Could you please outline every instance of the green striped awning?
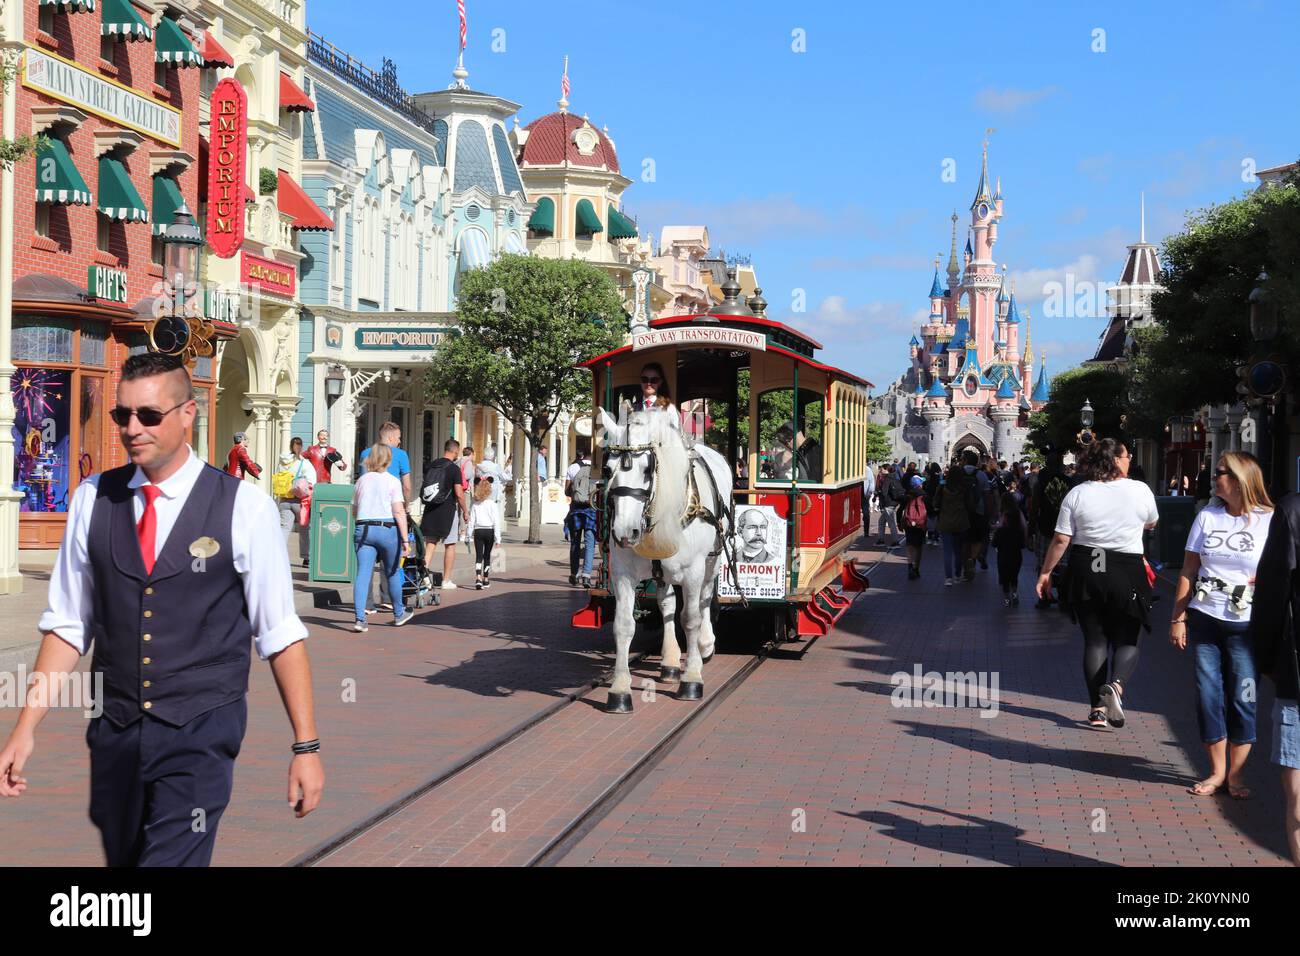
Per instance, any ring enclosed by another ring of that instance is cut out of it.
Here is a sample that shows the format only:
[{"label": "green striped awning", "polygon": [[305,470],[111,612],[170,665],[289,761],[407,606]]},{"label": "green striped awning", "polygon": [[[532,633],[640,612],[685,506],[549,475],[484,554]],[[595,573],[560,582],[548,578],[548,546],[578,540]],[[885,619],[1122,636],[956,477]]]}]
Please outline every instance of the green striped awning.
[{"label": "green striped awning", "polygon": [[148,222],[149,218],[148,210],[131,181],[129,174],[120,161],[106,155],[100,158],[99,169],[98,211],[113,220]]},{"label": "green striped awning", "polygon": [[173,222],[176,210],[185,203],[176,180],[168,175],[161,174],[153,176],[152,234],[161,235]]},{"label": "green striped awning", "polygon": [[65,10],[69,12],[93,12],[95,9],[95,0],[39,0],[39,6],[44,7],[53,7],[57,10]]},{"label": "green striped awning", "polygon": [[603,230],[602,226],[591,202],[587,199],[580,199],[576,207],[577,226],[575,231],[579,235],[592,235]]},{"label": "green striped awning", "polygon": [[526,226],[535,232],[553,235],[555,227],[555,209],[553,199],[545,197],[538,200],[537,205]]},{"label": "green striped awning", "polygon": [[38,203],[87,205],[92,201],[91,194],[70,156],[65,144],[60,140],[50,138],[44,147],[38,149],[36,156],[36,183],[35,198]]},{"label": "green striped awning", "polygon": [[638,233],[636,224],[611,205],[608,209],[608,230],[607,235],[609,239],[619,239],[636,238]]},{"label": "green striped awning", "polygon": [[137,12],[130,0],[103,0],[101,35],[106,36],[119,36],[126,40],[147,40],[152,38],[153,32]]},{"label": "green striped awning", "polygon": [[203,58],[177,22],[165,16],[158,24],[156,40],[156,62],[180,67],[203,66]]}]

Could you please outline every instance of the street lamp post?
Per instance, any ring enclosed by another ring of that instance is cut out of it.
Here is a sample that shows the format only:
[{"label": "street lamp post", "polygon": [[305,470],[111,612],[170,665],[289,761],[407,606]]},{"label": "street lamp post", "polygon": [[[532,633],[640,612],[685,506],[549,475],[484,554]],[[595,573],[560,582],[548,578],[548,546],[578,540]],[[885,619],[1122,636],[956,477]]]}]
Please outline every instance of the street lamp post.
[{"label": "street lamp post", "polygon": [[1095,415],[1089,399],[1085,399],[1085,403],[1080,410],[1080,421],[1082,428],[1077,437],[1080,445],[1085,449],[1096,440],[1092,430],[1095,420]]},{"label": "street lamp post", "polygon": [[150,346],[155,351],[179,356],[186,360],[196,356],[214,354],[211,342],[212,328],[203,320],[197,301],[197,288],[199,255],[203,242],[202,234],[187,206],[183,203],[175,212],[173,221],[165,230],[161,237],[164,249],[164,281],[170,308],[157,316],[149,328]]}]

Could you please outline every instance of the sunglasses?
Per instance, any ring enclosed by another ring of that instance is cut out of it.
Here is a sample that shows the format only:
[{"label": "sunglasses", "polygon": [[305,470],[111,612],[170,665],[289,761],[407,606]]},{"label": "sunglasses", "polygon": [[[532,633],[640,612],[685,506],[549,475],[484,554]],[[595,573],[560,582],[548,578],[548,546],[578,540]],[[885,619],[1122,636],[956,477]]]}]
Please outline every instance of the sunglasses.
[{"label": "sunglasses", "polygon": [[161,424],[164,417],[171,412],[187,404],[192,400],[186,400],[164,411],[149,407],[134,409],[117,406],[110,410],[109,414],[113,421],[120,427],[127,427],[133,415],[137,418],[143,427],[155,427]]},{"label": "sunglasses", "polygon": [[657,377],[647,377],[643,376],[640,381],[644,384],[648,384],[657,385],[661,383],[661,379]]},{"label": "sunglasses", "polygon": [[1216,477],[1226,477],[1231,476],[1231,472],[1226,469],[1217,469],[1214,473]]}]

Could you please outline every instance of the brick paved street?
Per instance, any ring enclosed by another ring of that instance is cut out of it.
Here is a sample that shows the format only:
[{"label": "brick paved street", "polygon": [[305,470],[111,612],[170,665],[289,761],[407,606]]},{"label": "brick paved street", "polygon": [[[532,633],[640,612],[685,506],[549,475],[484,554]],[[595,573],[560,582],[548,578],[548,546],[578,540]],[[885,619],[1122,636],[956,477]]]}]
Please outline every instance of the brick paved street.
[{"label": "brick paved street", "polygon": [[[1266,686],[1260,739],[1246,776],[1256,795],[1249,802],[1193,797],[1184,790],[1205,767],[1195,719],[1190,662],[1167,644],[1159,629],[1144,639],[1144,655],[1126,700],[1128,722],[1122,730],[1092,730],[1081,722],[1087,710],[1080,671],[1081,642],[1069,620],[1056,611],[1004,610],[993,572],[981,573],[974,584],[944,589],[938,549],[927,549],[924,579],[909,583],[903,558],[893,554],[872,576],[873,586],[829,636],[817,642],[802,659],[790,654],[766,661],[738,690],[684,736],[670,754],[562,861],[567,865],[592,863],[1058,865],[1241,865],[1286,863],[1278,773],[1267,761],[1271,699]],[[890,676],[920,663],[924,671],[995,671],[1001,678],[999,715],[982,719],[977,709],[892,708]],[[792,832],[796,810],[804,812],[806,832]],[[1030,594],[1031,570],[1026,566],[1020,592]],[[1154,617],[1168,614],[1168,587]],[[1104,812],[1104,833],[1091,828]]]},{"label": "brick paved street", "polygon": [[[510,569],[486,592],[462,589],[445,593],[443,607],[423,610],[405,629],[393,629],[386,614],[364,636],[350,632],[351,611],[299,610],[311,630],[310,649],[327,780],[326,800],[312,816],[296,821],[284,803],[291,734],[267,664],[253,661],[248,732],[236,768],[235,795],[221,827],[214,859],[216,865],[283,864],[347,830],[382,807],[455,766],[460,760],[561,701],[601,673],[608,638],[569,627],[569,614],[584,601],[582,593],[560,585],[568,573],[554,546],[530,551],[516,545],[509,551]],[[0,803],[0,831],[5,836],[6,862],[39,865],[102,865],[98,835],[87,818],[88,762],[81,711],[56,710],[48,716],[37,735],[37,751],[25,770],[31,787],[24,797]],[[355,702],[344,702],[345,681],[355,681]],[[7,711],[3,732],[7,735],[14,712]]]}]

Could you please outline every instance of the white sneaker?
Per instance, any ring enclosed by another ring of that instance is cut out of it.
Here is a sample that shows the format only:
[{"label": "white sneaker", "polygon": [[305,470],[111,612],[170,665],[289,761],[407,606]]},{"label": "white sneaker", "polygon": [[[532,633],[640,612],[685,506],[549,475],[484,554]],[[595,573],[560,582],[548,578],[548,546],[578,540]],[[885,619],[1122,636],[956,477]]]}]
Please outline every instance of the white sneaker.
[{"label": "white sneaker", "polygon": [[954,586],[954,579],[950,577],[945,579],[945,586],[950,587]]},{"label": "white sneaker", "polygon": [[444,579],[442,586],[443,589],[455,589],[459,586],[453,581],[448,579]]},{"label": "white sneaker", "polygon": [[359,621],[354,623],[353,628],[354,632],[362,633],[367,632],[368,628],[367,624]]}]

